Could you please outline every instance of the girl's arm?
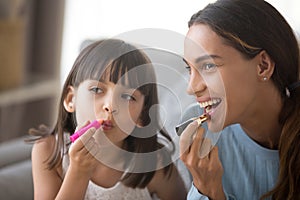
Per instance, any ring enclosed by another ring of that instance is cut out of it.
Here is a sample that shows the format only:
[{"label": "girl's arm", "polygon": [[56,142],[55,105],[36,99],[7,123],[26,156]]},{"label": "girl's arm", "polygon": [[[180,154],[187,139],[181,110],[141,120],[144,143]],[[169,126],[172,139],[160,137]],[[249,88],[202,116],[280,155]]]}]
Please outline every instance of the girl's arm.
[{"label": "girl's arm", "polygon": [[55,199],[56,195],[58,192],[62,183],[61,175],[62,173],[61,166],[57,168],[53,168],[52,170],[49,170],[46,162],[49,157],[54,149],[55,141],[54,136],[49,136],[38,141],[33,145],[32,154],[32,169],[34,188],[34,199],[42,199],[47,200],[47,199],[51,200]]},{"label": "girl's arm", "polygon": [[177,170],[176,166],[173,165],[173,168],[171,173],[170,176],[164,173],[163,169],[158,170],[155,174],[148,186],[149,191],[153,194],[154,193],[157,195],[160,200],[182,200],[186,199],[187,192],[183,181]]},{"label": "girl's arm", "polygon": [[88,130],[85,134],[81,136],[81,139],[75,141],[69,150],[70,164],[66,174],[63,181],[59,172],[63,171],[61,166],[57,169],[48,170],[45,161],[49,156],[52,152],[55,141],[53,136],[43,141],[36,143],[32,152],[33,171],[34,183],[34,191],[35,199],[71,199],[75,200],[84,198],[89,181],[96,166],[98,162],[90,152],[97,152],[97,146],[92,136],[96,130],[93,128]]}]

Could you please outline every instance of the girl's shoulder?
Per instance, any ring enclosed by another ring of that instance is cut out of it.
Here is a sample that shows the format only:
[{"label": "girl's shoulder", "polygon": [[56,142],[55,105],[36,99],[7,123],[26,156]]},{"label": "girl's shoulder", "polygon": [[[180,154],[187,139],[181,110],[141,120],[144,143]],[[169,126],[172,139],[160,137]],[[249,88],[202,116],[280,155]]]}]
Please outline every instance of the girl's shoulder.
[{"label": "girl's shoulder", "polygon": [[41,139],[35,141],[34,145],[33,146],[32,154],[38,156],[50,156],[54,150],[56,141],[56,139],[54,135],[49,135],[49,136],[41,138]]},{"label": "girl's shoulder", "polygon": [[170,173],[166,172],[163,168],[156,171],[154,176],[148,185],[148,189],[151,194],[156,194],[158,195],[160,199],[184,199],[185,196],[187,191],[186,191],[184,183],[175,165],[173,164],[172,164]]},{"label": "girl's shoulder", "polygon": [[[42,138],[36,141],[35,142],[32,149],[32,165],[35,166],[44,166],[44,169],[48,169],[48,162],[51,157],[52,156],[55,149],[56,143],[56,139],[54,135],[49,135],[49,136]],[[60,168],[55,167],[54,170],[58,170]]]}]

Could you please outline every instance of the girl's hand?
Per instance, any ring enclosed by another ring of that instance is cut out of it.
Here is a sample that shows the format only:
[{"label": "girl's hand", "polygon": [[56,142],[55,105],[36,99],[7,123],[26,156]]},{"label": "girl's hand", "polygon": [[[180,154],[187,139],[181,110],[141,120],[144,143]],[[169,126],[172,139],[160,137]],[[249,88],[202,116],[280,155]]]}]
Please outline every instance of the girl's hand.
[{"label": "girl's hand", "polygon": [[[225,195],[223,189],[222,182],[223,168],[218,156],[218,150],[217,146],[210,148],[210,142],[208,138],[204,139],[203,137],[205,129],[201,127],[197,128],[197,125],[193,122],[184,130],[180,138],[180,151],[181,159],[185,164],[191,173],[193,178],[194,185],[198,190],[202,194],[214,200],[221,200],[225,199]],[[194,135],[195,131],[197,133]],[[200,153],[200,149],[202,150]]]},{"label": "girl's hand", "polygon": [[90,128],[73,143],[72,143],[68,153],[70,160],[70,164],[58,193],[55,199],[84,199],[85,194],[90,180],[96,167],[99,162],[96,158],[99,151],[99,145],[95,141],[93,136],[97,130],[94,128]]},{"label": "girl's hand", "polygon": [[95,128],[90,128],[82,135],[72,144],[69,150],[70,164],[70,168],[78,173],[86,176],[91,177],[94,170],[99,162],[96,158],[97,158],[97,155],[100,151],[99,145],[96,142],[93,136],[95,134],[96,130]]}]

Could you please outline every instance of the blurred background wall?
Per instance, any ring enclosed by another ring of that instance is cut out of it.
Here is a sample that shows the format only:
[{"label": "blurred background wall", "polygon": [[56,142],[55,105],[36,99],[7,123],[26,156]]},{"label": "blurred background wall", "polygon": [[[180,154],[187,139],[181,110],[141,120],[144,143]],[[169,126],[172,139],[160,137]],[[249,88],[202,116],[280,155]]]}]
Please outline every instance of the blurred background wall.
[{"label": "blurred background wall", "polygon": [[53,107],[56,103],[57,99],[57,95],[60,88],[60,69],[62,40],[64,16],[65,4],[65,0],[0,0],[0,142],[26,135],[29,128],[44,123],[50,125],[53,121],[54,111]]}]

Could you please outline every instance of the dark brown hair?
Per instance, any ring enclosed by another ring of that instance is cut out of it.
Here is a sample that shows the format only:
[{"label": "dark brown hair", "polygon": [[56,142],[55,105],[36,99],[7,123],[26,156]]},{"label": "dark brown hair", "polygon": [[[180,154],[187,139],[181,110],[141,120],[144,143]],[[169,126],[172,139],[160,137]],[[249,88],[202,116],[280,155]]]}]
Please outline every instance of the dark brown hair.
[{"label": "dark brown hair", "polygon": [[[273,189],[261,198],[266,198],[270,196],[275,200],[284,199],[292,200],[293,199],[300,199],[300,192],[299,194],[300,183],[300,119],[299,115],[300,111],[300,87],[295,88],[291,88],[290,85],[299,81],[299,48],[297,40],[292,29],[282,15],[270,4],[262,0],[220,0],[207,6],[202,10],[193,15],[188,24],[190,27],[196,24],[206,24],[215,32],[229,45],[241,52],[244,57],[250,59],[255,57],[261,50],[265,50],[275,62],[275,70],[271,78],[281,94],[283,103],[278,121],[279,120],[283,127],[279,143],[279,150],[280,162],[279,175],[277,183]],[[286,93],[286,88],[290,89],[290,98]]]},{"label": "dark brown hair", "polygon": [[[167,132],[161,126],[159,119],[158,110],[157,106],[152,106],[159,103],[158,99],[155,72],[150,60],[142,50],[138,49],[134,46],[121,40],[113,39],[108,39],[95,42],[83,49],[77,58],[64,84],[59,104],[59,109],[56,124],[52,131],[43,127],[39,129],[31,129],[29,133],[38,137],[34,140],[38,140],[49,135],[56,135],[56,144],[54,148],[53,153],[47,161],[49,169],[53,168],[61,162],[61,158],[67,150],[63,148],[68,145],[63,137],[65,133],[73,134],[77,125],[74,113],[70,113],[65,110],[63,103],[66,97],[69,85],[76,88],[85,80],[89,79],[94,80],[108,80],[114,83],[121,81],[121,84],[126,84],[131,88],[138,89],[145,97],[144,103],[140,118],[144,127],[140,128],[136,127],[131,135],[126,138],[124,142],[123,149],[130,152],[139,153],[152,153],[151,161],[140,159],[136,160],[132,157],[126,159],[128,166],[150,169],[148,165],[152,165],[152,171],[134,173],[128,172],[123,177],[121,181],[126,185],[132,187],[146,187],[154,175],[154,171],[161,162],[161,157],[165,167],[164,169],[165,173],[170,174],[172,167],[171,153],[174,149],[174,144]],[[172,148],[165,149],[163,143],[158,141],[158,132],[164,140],[171,143]],[[142,70],[132,70],[142,66]]]}]

